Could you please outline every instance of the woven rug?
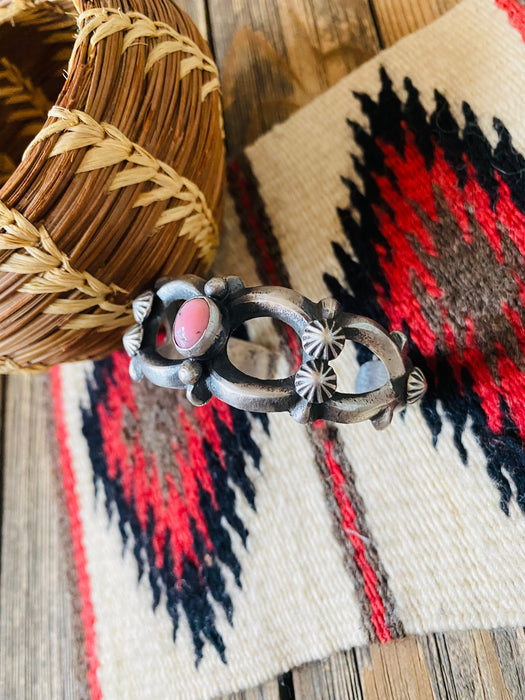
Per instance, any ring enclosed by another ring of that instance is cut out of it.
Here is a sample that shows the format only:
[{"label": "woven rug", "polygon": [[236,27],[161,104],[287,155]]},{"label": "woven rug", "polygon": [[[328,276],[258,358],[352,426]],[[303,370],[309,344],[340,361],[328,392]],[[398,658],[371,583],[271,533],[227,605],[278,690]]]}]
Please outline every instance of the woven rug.
[{"label": "woven rug", "polygon": [[[225,229],[214,272],[240,274],[246,282],[291,286],[315,301],[333,294],[346,308],[408,334],[412,359],[425,373],[430,387],[422,404],[396,416],[388,429],[377,433],[370,423],[341,427],[317,421],[311,428],[297,424],[287,415],[251,415],[216,402],[194,409],[180,393],[130,382],[127,357],[119,352],[103,362],[62,366],[51,373],[65,507],[70,523],[67,553],[78,620],[78,659],[91,698],[207,698],[257,684],[289,668],[343,649],[413,633],[525,625],[525,263],[525,8],[515,0],[466,0],[443,18],[370,61],[256,143],[231,165]],[[269,323],[246,329],[253,340],[286,354],[289,336]],[[347,390],[367,353],[349,349],[341,385]]]}]

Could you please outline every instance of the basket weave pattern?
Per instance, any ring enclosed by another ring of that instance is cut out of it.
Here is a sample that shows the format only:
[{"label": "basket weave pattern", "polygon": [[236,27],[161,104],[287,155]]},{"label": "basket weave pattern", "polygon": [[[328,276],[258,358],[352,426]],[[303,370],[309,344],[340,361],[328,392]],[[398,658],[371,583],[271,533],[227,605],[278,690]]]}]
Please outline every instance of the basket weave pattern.
[{"label": "basket weave pattern", "polygon": [[119,345],[123,327],[130,324],[130,298],[159,276],[190,272],[203,273],[211,262],[217,244],[224,178],[224,147],[218,73],[203,39],[189,18],[173,4],[139,0],[119,4],[120,9],[82,2],[76,10],[67,1],[47,2],[34,3],[14,2],[0,7],[0,357],[0,372],[38,372],[57,362],[101,357]]}]

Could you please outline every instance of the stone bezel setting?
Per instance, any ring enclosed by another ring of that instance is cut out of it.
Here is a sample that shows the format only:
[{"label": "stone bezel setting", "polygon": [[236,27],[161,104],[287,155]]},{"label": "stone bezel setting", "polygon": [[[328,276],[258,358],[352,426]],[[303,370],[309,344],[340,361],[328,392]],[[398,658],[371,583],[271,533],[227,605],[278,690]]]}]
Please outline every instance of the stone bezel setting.
[{"label": "stone bezel setting", "polygon": [[[227,337],[225,332],[222,314],[218,306],[213,300],[206,296],[201,295],[197,295],[184,301],[178,310],[172,328],[172,336],[173,342],[178,353],[185,358],[201,358],[214,352],[219,352],[226,342]],[[198,299],[202,299],[207,303],[209,310],[209,317],[208,322],[199,340],[187,349],[177,344],[174,332],[177,316],[181,312],[182,308]]]}]

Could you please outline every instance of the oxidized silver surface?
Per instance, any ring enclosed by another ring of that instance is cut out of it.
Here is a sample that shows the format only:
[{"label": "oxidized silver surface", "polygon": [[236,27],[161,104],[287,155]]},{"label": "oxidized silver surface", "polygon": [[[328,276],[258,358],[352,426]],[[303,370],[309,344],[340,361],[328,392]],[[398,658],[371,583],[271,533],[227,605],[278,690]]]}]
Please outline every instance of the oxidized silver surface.
[{"label": "oxidized silver surface", "polygon": [[[196,405],[203,405],[213,396],[239,409],[258,412],[288,411],[297,420],[304,423],[320,419],[337,422],[351,423],[369,419],[379,430],[390,423],[394,410],[419,400],[427,388],[422,370],[413,367],[407,355],[407,339],[399,330],[389,333],[371,319],[344,312],[336,300],[328,298],[316,303],[289,289],[266,286],[246,288],[238,277],[213,278],[207,281],[191,274],[174,280],[161,280],[155,292],[142,293],[133,304],[136,323],[124,336],[124,347],[131,357],[130,374],[136,382],[145,377],[155,384],[172,389],[185,389],[188,397]],[[243,372],[233,365],[227,354],[227,345],[232,332],[247,320],[262,317],[277,319],[290,326],[301,339],[303,355],[301,365],[295,374],[282,379],[258,379]],[[337,392],[337,374],[330,362],[341,353],[346,341],[355,341],[369,348],[386,367],[390,379],[379,388],[360,394]],[[189,348],[178,348],[173,338],[173,329],[178,309],[186,300],[204,297],[210,308],[210,319],[201,337]],[[161,325],[167,330],[167,340],[158,346],[158,336]]]}]

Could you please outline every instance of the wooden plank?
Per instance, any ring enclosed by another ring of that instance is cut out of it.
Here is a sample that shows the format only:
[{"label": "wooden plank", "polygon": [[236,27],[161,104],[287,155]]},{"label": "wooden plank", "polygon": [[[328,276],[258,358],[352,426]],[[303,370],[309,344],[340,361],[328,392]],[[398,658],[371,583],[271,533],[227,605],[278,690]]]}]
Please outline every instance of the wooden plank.
[{"label": "wooden plank", "polygon": [[464,632],[452,632],[421,637],[418,641],[423,648],[428,667],[431,671],[431,681],[435,697],[459,700],[474,698],[491,698],[505,700],[523,698],[524,678],[524,660],[523,633],[502,630],[494,632],[479,630]]},{"label": "wooden plank", "polygon": [[354,651],[336,653],[324,661],[307,664],[293,671],[293,686],[296,700],[304,700],[318,698],[330,700],[363,700],[360,675],[355,653]]},{"label": "wooden plank", "polygon": [[2,571],[0,601],[2,623],[0,627],[0,697],[5,698],[67,698],[73,700],[80,696],[81,688],[77,681],[77,660],[64,559],[59,535],[59,512],[48,432],[46,398],[48,394],[45,377],[9,377],[5,406],[4,497],[2,540]]},{"label": "wooden plank", "polygon": [[330,659],[305,665],[293,671],[295,700],[309,700],[315,698],[338,700],[428,700],[467,700],[481,698],[488,700],[522,700],[525,696],[525,632],[521,629],[511,630],[454,632],[401,639],[385,645],[374,645],[350,652],[334,654]]},{"label": "wooden plank", "polygon": [[256,3],[247,3],[240,0],[209,0],[210,20],[216,57],[221,72],[225,113],[225,124],[230,154],[249,143],[333,84],[362,62],[377,53],[380,46],[367,0],[262,0]]},{"label": "wooden plank", "polygon": [[519,628],[515,630],[497,630],[490,633],[491,638],[494,645],[505,684],[513,700],[519,700],[525,698],[525,632],[523,628]]},{"label": "wooden plank", "polygon": [[431,678],[422,647],[417,639],[413,637],[409,637],[382,644],[376,644],[355,650],[359,669],[364,700],[413,700],[432,700],[433,696]]},{"label": "wooden plank", "polygon": [[404,36],[413,32],[427,25],[456,5],[459,0],[373,0],[373,7],[376,19],[376,24],[382,47],[389,47]]},{"label": "wooden plank", "polygon": [[205,39],[209,40],[207,21],[207,10],[205,0],[177,0],[177,5],[189,15]]}]

